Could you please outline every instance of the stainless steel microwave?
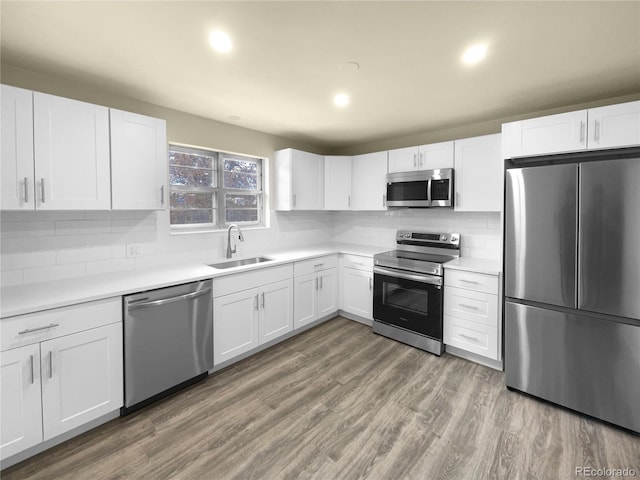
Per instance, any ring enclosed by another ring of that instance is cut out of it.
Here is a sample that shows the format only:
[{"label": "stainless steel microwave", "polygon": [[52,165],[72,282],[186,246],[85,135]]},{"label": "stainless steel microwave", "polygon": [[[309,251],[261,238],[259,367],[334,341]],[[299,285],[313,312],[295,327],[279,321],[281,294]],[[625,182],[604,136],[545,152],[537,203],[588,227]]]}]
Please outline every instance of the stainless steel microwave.
[{"label": "stainless steel microwave", "polygon": [[454,207],[454,169],[448,168],[444,169],[391,173],[386,175],[387,189],[387,207],[412,207],[417,208],[440,207]]}]

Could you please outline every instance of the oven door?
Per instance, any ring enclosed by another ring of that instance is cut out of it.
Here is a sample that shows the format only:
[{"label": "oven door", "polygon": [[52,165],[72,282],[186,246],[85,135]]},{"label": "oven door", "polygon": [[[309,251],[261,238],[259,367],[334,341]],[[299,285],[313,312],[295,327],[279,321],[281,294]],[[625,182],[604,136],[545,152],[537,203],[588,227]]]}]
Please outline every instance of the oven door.
[{"label": "oven door", "polygon": [[373,311],[375,320],[406,329],[442,341],[442,318],[443,308],[442,277],[409,272],[380,267],[374,267],[374,290]]}]

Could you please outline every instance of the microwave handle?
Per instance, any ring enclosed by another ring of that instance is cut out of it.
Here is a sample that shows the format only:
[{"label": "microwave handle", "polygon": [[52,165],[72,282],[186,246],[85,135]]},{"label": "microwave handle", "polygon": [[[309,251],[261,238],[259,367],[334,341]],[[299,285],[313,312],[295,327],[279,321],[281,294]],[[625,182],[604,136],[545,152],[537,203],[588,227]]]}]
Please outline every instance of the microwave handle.
[{"label": "microwave handle", "polygon": [[432,204],[431,197],[432,179],[433,178],[429,178],[427,185],[427,200],[429,207]]}]

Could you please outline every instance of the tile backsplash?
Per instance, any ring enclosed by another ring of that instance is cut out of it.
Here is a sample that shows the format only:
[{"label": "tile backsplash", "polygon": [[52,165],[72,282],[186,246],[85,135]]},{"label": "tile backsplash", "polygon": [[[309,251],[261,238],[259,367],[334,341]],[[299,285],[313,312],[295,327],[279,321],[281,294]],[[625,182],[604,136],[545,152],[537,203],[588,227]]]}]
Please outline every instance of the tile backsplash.
[{"label": "tile backsplash", "polygon": [[[1,286],[10,286],[111,272],[131,270],[185,261],[206,262],[225,257],[226,232],[174,235],[170,234],[168,212],[127,211],[20,212],[6,211],[0,215],[0,254]],[[450,231],[462,234],[462,256],[499,259],[500,249],[500,217],[498,213],[466,213],[447,210],[395,210],[386,212],[270,212],[270,228],[243,229],[245,242],[238,244],[238,255],[247,255],[334,241],[379,246],[391,249],[395,244],[395,231],[400,228]]]}]

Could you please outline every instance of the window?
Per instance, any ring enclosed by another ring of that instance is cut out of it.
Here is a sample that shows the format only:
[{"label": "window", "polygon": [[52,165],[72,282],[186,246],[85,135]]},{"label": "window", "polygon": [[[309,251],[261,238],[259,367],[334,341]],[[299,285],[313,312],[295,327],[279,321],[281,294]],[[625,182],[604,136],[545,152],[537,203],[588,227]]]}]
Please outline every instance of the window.
[{"label": "window", "polygon": [[263,196],[262,159],[224,152],[170,145],[169,150],[170,202],[170,225],[176,229],[198,229],[223,228],[232,223],[247,225],[263,225]]}]

